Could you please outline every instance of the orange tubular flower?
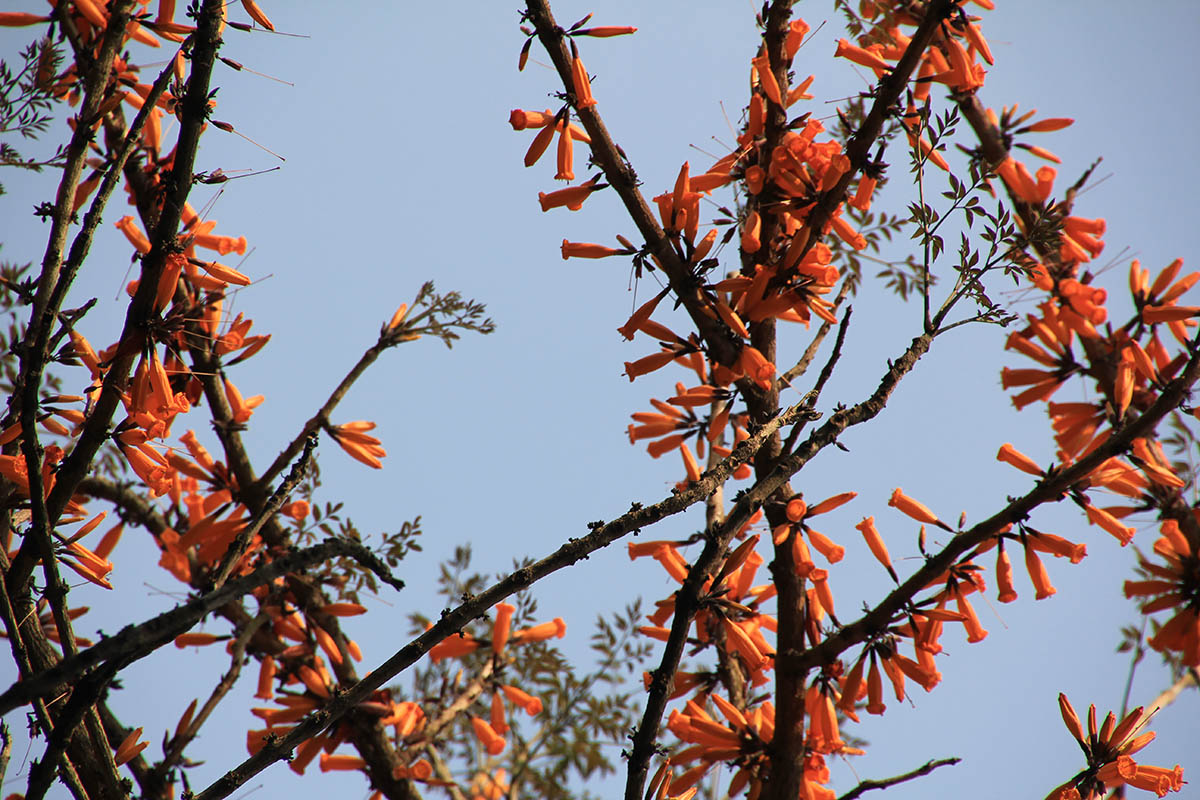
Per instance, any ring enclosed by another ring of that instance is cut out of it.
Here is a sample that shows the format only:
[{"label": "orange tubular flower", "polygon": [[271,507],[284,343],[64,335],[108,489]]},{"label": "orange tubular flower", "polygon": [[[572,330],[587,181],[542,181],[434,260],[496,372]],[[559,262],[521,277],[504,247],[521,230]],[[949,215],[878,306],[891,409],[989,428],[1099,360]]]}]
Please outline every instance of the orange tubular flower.
[{"label": "orange tubular flower", "polygon": [[905,495],[900,488],[895,488],[889,500],[888,505],[894,507],[919,522],[938,525],[940,527],[950,530],[928,507]]},{"label": "orange tubular flower", "polygon": [[789,500],[786,506],[785,511],[787,517],[792,523],[800,522],[808,512],[807,506],[802,497],[797,496]]},{"label": "orange tubular flower", "polygon": [[1017,130],[1016,133],[1037,132],[1050,132],[1063,129],[1073,124],[1074,119],[1070,118],[1046,118]]},{"label": "orange tubular flower", "polygon": [[492,638],[492,644],[493,652],[498,654],[503,652],[510,635],[512,617],[516,609],[510,604],[501,602],[496,607],[496,618],[493,629]]},{"label": "orange tubular flower", "polygon": [[1081,562],[1087,555],[1086,545],[1073,543],[1060,536],[1030,529],[1031,534],[1026,540],[1028,545],[1041,552],[1046,552],[1056,557],[1067,558],[1073,565]]},{"label": "orange tubular flower", "polygon": [[868,701],[866,709],[869,714],[876,715],[882,715],[886,709],[883,698],[882,678],[876,656],[872,651],[867,684],[867,693]]},{"label": "orange tubular flower", "polygon": [[1142,310],[1142,321],[1147,324],[1166,323],[1183,320],[1200,315],[1200,307],[1165,305],[1147,305]]},{"label": "orange tubular flower", "polygon": [[838,42],[834,57],[844,57],[855,63],[868,68],[887,71],[892,69],[893,65],[889,63],[872,51],[852,45],[846,39],[842,38]]},{"label": "orange tubular flower", "polygon": [[669,285],[637,309],[625,324],[617,329],[625,339],[632,340],[636,332],[643,329],[643,325],[648,322],[650,317],[660,302],[670,291]]},{"label": "orange tubular flower", "polygon": [[1035,461],[1016,450],[1011,444],[1005,443],[1000,449],[997,455],[997,460],[1011,465],[1022,471],[1040,478],[1044,473]]},{"label": "orange tubular flower", "polygon": [[179,634],[174,641],[176,647],[181,649],[191,646],[202,646],[229,639],[229,637],[220,635],[200,632]]},{"label": "orange tubular flower", "polygon": [[955,592],[954,597],[958,611],[963,615],[962,623],[968,636],[967,643],[976,643],[986,638],[988,634],[987,630],[982,627],[972,607],[962,590]]},{"label": "orange tubular flower", "polygon": [[840,213],[835,213],[831,220],[832,227],[835,233],[847,244],[856,250],[864,250],[867,246],[867,241],[859,232],[853,229]]},{"label": "orange tubular flower", "polygon": [[756,253],[761,247],[760,235],[761,229],[761,217],[757,211],[751,211],[744,220],[741,237],[741,247],[747,253]]},{"label": "orange tubular flower", "polygon": [[886,546],[876,528],[873,516],[865,518],[855,526],[863,535],[866,542],[872,553],[898,583],[898,577],[890,561],[890,556]]},{"label": "orange tubular flower", "polygon": [[134,758],[149,745],[149,741],[141,742],[138,741],[142,734],[143,730],[140,726],[127,735],[117,748],[114,754],[114,761],[117,766],[121,766]]},{"label": "orange tubular flower", "polygon": [[253,413],[253,409],[263,402],[264,398],[261,394],[245,400],[234,384],[226,378],[224,384],[228,401],[232,411],[234,422],[241,424],[247,422]]},{"label": "orange tubular flower", "polygon": [[680,450],[689,483],[701,480],[701,471],[698,463],[689,446],[685,443],[680,445]]},{"label": "orange tubular flower", "polygon": [[539,192],[539,203],[543,212],[559,207],[565,207],[573,211],[579,210],[584,202],[591,193],[605,186],[605,184],[597,184],[596,179],[591,179],[585,183],[548,193]]},{"label": "orange tubular flower", "polygon": [[628,250],[613,248],[597,244],[573,242],[563,239],[561,247],[562,259],[566,260],[572,257],[581,258],[600,258],[617,255],[625,255],[630,254]]},{"label": "orange tubular flower", "polygon": [[631,382],[640,376],[659,369],[677,358],[679,354],[676,350],[668,349],[639,359],[634,362],[624,362],[626,374]]},{"label": "orange tubular flower", "polygon": [[776,369],[775,365],[766,359],[756,348],[748,344],[743,346],[740,352],[738,365],[742,372],[761,388],[766,389],[770,388]]},{"label": "orange tubular flower", "polygon": [[49,21],[51,17],[47,16],[36,15],[31,13],[11,12],[2,12],[0,15],[0,27],[18,27],[31,25]]},{"label": "orange tubular flower", "polygon": [[386,452],[381,446],[380,440],[363,432],[375,428],[375,423],[360,421],[331,427],[331,432],[338,444],[352,457],[361,462],[376,469],[382,469],[381,458],[386,456]]},{"label": "orange tubular flower", "polygon": [[844,558],[845,551],[844,547],[836,544],[826,536],[804,525],[804,530],[813,546],[816,549],[824,556],[829,563],[836,563],[840,561]]},{"label": "orange tubular flower", "polygon": [[766,97],[778,106],[782,106],[783,102],[780,88],[775,75],[770,66],[769,56],[765,53],[751,60],[758,77],[759,83]]},{"label": "orange tubular flower", "polygon": [[260,25],[268,30],[273,31],[275,30],[274,26],[264,13],[253,0],[241,0],[244,9],[251,18]]},{"label": "orange tubular flower", "polygon": [[848,203],[855,208],[862,211],[868,211],[871,206],[871,199],[877,184],[877,179],[864,174],[860,179],[853,199]]},{"label": "orange tubular flower", "polygon": [[568,130],[566,120],[558,125],[559,141],[557,151],[557,171],[554,179],[560,180],[571,181],[575,179],[575,175],[573,171],[573,139]]},{"label": "orange tubular flower", "polygon": [[108,574],[114,569],[113,564],[85,547],[75,540],[69,544],[66,553],[71,558],[62,558],[61,563],[65,565],[90,582],[110,590],[114,588],[107,578]]},{"label": "orange tubular flower", "polygon": [[1024,552],[1026,568],[1036,591],[1035,599],[1040,600],[1056,594],[1056,590],[1051,584],[1043,563],[1037,553],[1035,548],[1027,545]]},{"label": "orange tubular flower", "polygon": [[576,56],[572,62],[572,80],[577,109],[584,109],[595,105],[596,101],[592,95],[589,76],[580,58]]},{"label": "orange tubular flower", "polygon": [[479,648],[481,642],[473,637],[465,635],[457,634],[449,637],[430,649],[429,654],[431,660],[436,663],[446,657],[458,657],[470,653]]},{"label": "orange tubular flower", "polygon": [[247,242],[244,236],[236,238],[228,236],[215,235],[208,233],[196,233],[192,238],[193,245],[217,251],[221,255],[226,255],[233,251],[240,255],[245,255],[247,247]]},{"label": "orange tubular flower", "polygon": [[522,130],[534,127],[544,127],[551,124],[557,116],[548,109],[543,112],[515,109],[510,112],[509,122],[514,130]]},{"label": "orange tubular flower", "polygon": [[271,699],[273,695],[274,680],[276,673],[276,663],[272,657],[266,655],[261,662],[255,696],[257,698],[267,700]]},{"label": "orange tubular flower", "polygon": [[556,125],[545,124],[532,141],[524,157],[524,166],[529,167],[538,161],[549,145],[553,138],[554,133],[556,129]]},{"label": "orange tubular flower", "polygon": [[494,756],[500,754],[505,749],[506,743],[504,738],[497,733],[489,723],[478,717],[472,717],[471,722],[474,733],[489,754]]},{"label": "orange tubular flower", "polygon": [[535,716],[543,710],[543,702],[538,698],[530,695],[517,687],[506,685],[502,685],[501,689],[510,702],[524,709],[528,715]]},{"label": "orange tubular flower", "polygon": [[117,228],[121,230],[129,241],[140,254],[144,255],[150,252],[151,246],[149,241],[139,227],[133,217],[128,215],[123,217],[114,224]]},{"label": "orange tubular flower", "polygon": [[1190,542],[1183,534],[1174,520],[1165,520],[1161,527],[1162,537],[1155,542],[1154,552],[1165,560],[1165,565],[1154,563],[1143,556],[1138,559],[1141,570],[1151,577],[1147,580],[1125,581],[1124,590],[1126,598],[1145,598],[1141,606],[1143,614],[1174,608],[1176,614],[1160,627],[1157,633],[1147,641],[1159,653],[1169,650],[1180,652],[1183,664],[1192,667],[1200,666],[1200,611],[1189,604],[1186,598],[1197,596],[1200,575],[1195,568],[1197,558]]},{"label": "orange tubular flower", "polygon": [[193,259],[188,262],[200,267],[211,277],[223,282],[239,286],[249,286],[252,282],[250,278],[237,270],[214,261],[208,262]]},{"label": "orange tubular flower", "polygon": [[337,754],[321,753],[319,763],[321,772],[338,771],[356,771],[366,768],[366,761],[358,756]]},{"label": "orange tubular flower", "polygon": [[998,557],[996,571],[997,583],[999,592],[998,600],[1003,603],[1013,602],[1018,598],[1013,583],[1011,561],[1002,543],[997,547]]},{"label": "orange tubular flower", "polygon": [[533,626],[513,633],[511,637],[512,644],[526,644],[531,642],[542,641],[552,638],[564,638],[566,631],[566,624],[560,616],[549,622]]},{"label": "orange tubular flower", "polygon": [[605,38],[631,34],[635,33],[638,29],[632,26],[597,26],[595,27],[578,29],[571,32],[571,36],[583,36],[601,37]]},{"label": "orange tubular flower", "polygon": [[1122,546],[1128,545],[1136,532],[1135,528],[1123,525],[1118,519],[1108,512],[1089,503],[1083,507],[1090,523],[1101,527],[1119,540]]}]

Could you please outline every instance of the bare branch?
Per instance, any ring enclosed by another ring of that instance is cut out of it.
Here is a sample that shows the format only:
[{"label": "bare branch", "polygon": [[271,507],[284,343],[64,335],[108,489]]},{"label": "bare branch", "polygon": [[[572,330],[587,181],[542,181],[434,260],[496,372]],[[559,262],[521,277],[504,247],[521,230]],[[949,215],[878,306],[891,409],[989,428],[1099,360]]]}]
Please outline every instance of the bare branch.
[{"label": "bare branch", "polygon": [[961,758],[953,757],[944,759],[932,760],[918,768],[903,774],[887,778],[862,781],[853,789],[839,797],[838,800],[855,800],[867,791],[877,789],[884,789],[929,774],[939,767],[956,765],[961,762]]}]

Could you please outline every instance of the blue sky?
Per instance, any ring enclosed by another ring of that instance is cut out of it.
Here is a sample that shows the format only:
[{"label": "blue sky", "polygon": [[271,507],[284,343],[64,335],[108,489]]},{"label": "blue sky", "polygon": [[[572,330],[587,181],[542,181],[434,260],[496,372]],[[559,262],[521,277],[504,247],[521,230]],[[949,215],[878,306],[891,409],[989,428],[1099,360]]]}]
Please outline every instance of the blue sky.
[{"label": "blue sky", "polygon": [[[509,109],[555,107],[556,78],[536,46],[525,73],[515,70],[521,36],[514,4],[477,3],[468,14],[436,4],[348,6],[298,2],[262,4],[279,29],[302,37],[230,33],[223,55],[294,85],[223,69],[216,116],[286,158],[286,163],[234,136],[209,131],[202,147],[199,169],[280,170],[197,192],[197,208],[210,198],[219,233],[247,236],[253,250],[239,268],[257,280],[232,303],[275,337],[261,354],[231,374],[244,393],[267,395],[246,436],[258,464],[267,464],[317,407],[390,316],[427,279],[486,303],[499,328],[489,337],[468,336],[450,351],[428,340],[387,353],[344,402],[335,420],[373,419],[389,453],[384,471],[370,471],[325,442],[319,450],[326,499],[343,500],[361,530],[398,529],[400,521],[422,515],[425,551],[404,565],[410,589],[348,626],[373,665],[405,642],[407,613],[440,610],[430,590],[437,560],[468,541],[483,572],[503,572],[515,558],[544,555],[592,521],[665,496],[682,471],[670,455],[654,462],[624,437],[629,414],[668,394],[680,374],[659,373],[628,383],[621,365],[651,350],[614,332],[635,306],[627,262],[560,260],[560,240],[608,242],[633,230],[612,192],[596,194],[579,213],[538,211],[537,192],[552,189],[552,161],[525,170],[520,162],[531,135],[508,128]],[[1192,151],[1197,112],[1179,88],[1196,71],[1200,8],[1184,1],[1144,5],[1002,2],[981,21],[997,61],[980,96],[991,108],[1014,103],[1077,122],[1036,142],[1062,155],[1060,187],[1102,156],[1097,185],[1078,199],[1077,214],[1108,220],[1103,277],[1114,317],[1128,312],[1122,293],[1130,257],[1155,271],[1181,255],[1192,268],[1200,240],[1191,193],[1200,174]],[[1139,618],[1119,590],[1134,557],[1067,507],[1035,515],[1034,523],[1090,547],[1082,565],[1049,564],[1058,595],[1036,603],[1021,573],[1016,604],[977,608],[991,636],[975,646],[948,635],[942,685],[850,730],[873,743],[866,757],[833,764],[835,789],[910,769],[933,757],[961,756],[966,763],[889,792],[889,800],[930,796],[1041,796],[1081,767],[1078,751],[1060,722],[1055,697],[1064,690],[1078,707],[1119,708],[1128,658],[1114,654],[1118,628]],[[983,519],[1029,485],[1025,477],[993,459],[1006,440],[1046,464],[1054,457],[1046,417],[1035,407],[1017,415],[999,387],[999,367],[1026,365],[1001,350],[1006,331],[970,325],[940,339],[875,422],[842,438],[850,452],[827,451],[792,483],[812,500],[853,488],[860,498],[828,517],[822,532],[846,544],[849,556],[831,572],[842,618],[889,586],[851,526],[874,514],[901,572],[916,553],[914,526],[885,505],[897,485],[949,518]],[[745,95],[754,42],[753,3],[554,3],[560,23],[596,12],[593,23],[637,25],[635,37],[581,42],[601,113],[652,195],[670,187],[683,160],[705,167],[727,150]],[[534,589],[544,614],[568,619],[567,650],[585,660],[591,621],[640,595],[650,604],[674,589],[657,565],[632,564],[616,545]],[[824,394],[822,410],[861,399],[919,329],[919,309],[866,282],[838,374]],[[158,736],[225,668],[216,654],[172,651],[143,661],[114,701],[123,719]],[[159,569],[152,544],[130,532],[117,552],[117,603],[84,587],[71,597],[92,606],[91,625],[110,629],[179,599],[178,585]],[[100,347],[115,338],[130,248],[109,223],[128,212],[119,197],[69,305],[100,299],[82,329]],[[841,29],[827,4],[799,3],[796,12],[819,30],[796,59],[796,72],[816,74],[809,111],[828,118],[839,99],[868,87],[863,71],[830,58]],[[53,177],[9,174],[0,206],[4,260],[37,261],[46,230],[29,216],[31,205],[53,196]],[[1154,721],[1160,739],[1144,752],[1145,762],[1193,769],[1198,697],[1191,691]],[[194,786],[243,758],[243,733],[253,719],[232,699],[203,743]],[[367,795],[361,779],[317,775],[300,782],[279,766],[262,776],[269,796]],[[1134,704],[1152,700],[1166,679],[1151,653],[1134,680]],[[681,537],[703,524],[697,515],[668,520],[654,538]],[[912,197],[899,166],[883,203],[898,211]],[[3,30],[0,51],[11,56],[32,37],[28,30]],[[1031,308],[1024,294],[1000,292],[1019,314]],[[799,353],[803,335],[785,340],[782,353]],[[1148,548],[1155,534],[1147,525],[1134,541]]]}]

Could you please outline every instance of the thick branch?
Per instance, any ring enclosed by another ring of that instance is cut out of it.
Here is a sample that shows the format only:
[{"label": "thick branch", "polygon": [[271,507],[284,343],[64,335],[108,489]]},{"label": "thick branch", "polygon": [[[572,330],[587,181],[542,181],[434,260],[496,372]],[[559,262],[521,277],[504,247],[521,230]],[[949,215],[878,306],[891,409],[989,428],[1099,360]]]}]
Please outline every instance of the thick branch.
[{"label": "thick branch", "polygon": [[[673,291],[685,308],[707,346],[711,357],[722,364],[733,365],[741,348],[723,323],[705,313],[706,304],[700,286],[681,259],[641,193],[637,176],[610,135],[596,108],[592,107],[576,108],[576,114],[590,138],[593,158],[603,171],[606,179],[620,197],[631,219],[666,273]],[[572,58],[562,29],[556,23],[546,0],[527,0],[528,19],[535,27],[539,39],[549,55],[565,87],[573,87]]]}]

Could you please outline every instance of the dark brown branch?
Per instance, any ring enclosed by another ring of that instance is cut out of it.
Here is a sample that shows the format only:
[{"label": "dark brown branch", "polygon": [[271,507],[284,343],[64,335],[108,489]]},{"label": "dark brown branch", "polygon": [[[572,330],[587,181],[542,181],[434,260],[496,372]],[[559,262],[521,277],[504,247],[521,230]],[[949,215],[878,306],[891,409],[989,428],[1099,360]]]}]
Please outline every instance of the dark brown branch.
[{"label": "dark brown branch", "polygon": [[903,774],[883,779],[873,779],[860,782],[855,788],[840,796],[837,800],[855,800],[868,790],[883,789],[924,776],[943,766],[952,766],[961,762],[961,758],[953,757],[944,759],[932,760],[918,768]]},{"label": "dark brown branch", "polygon": [[[63,506],[56,507],[53,494],[47,499],[42,472],[43,455],[36,429],[39,395],[53,329],[61,305],[99,221],[98,205],[103,205],[115,185],[116,169],[107,174],[106,194],[97,198],[75,243],[65,272],[62,268],[62,255],[71,218],[75,192],[93,129],[106,96],[112,65],[122,43],[133,6],[132,0],[115,3],[101,42],[100,53],[85,74],[86,99],[74,132],[56,199],[52,227],[28,329],[20,347],[20,375],[17,388],[23,433],[21,448],[26,463],[33,520],[8,576],[13,591],[23,592],[36,559],[42,562],[46,583],[45,591],[64,655],[73,656],[77,649],[66,606],[67,585],[59,574],[51,535]],[[55,725],[42,760],[30,772],[28,797],[39,799],[51,785],[55,771],[82,721],[90,744],[82,744],[97,790],[112,794],[119,790],[116,768],[96,712],[81,696],[79,704],[68,703],[66,709],[55,715]],[[62,770],[74,794],[78,785],[69,764],[64,761]]]},{"label": "dark brown branch", "polygon": [[641,800],[651,760],[654,754],[662,717],[670,697],[674,676],[678,668],[693,620],[701,605],[700,594],[705,582],[715,574],[732,538],[750,518],[774,488],[764,492],[760,483],[741,496],[720,524],[706,533],[704,549],[689,568],[687,577],[675,595],[672,625],[658,668],[651,672],[651,681],[641,721],[632,737],[633,745],[629,754],[625,795],[626,800]]},{"label": "dark brown branch", "polygon": [[[4,622],[19,675],[30,676],[36,673],[21,627],[28,622],[33,635],[42,635],[32,603],[27,603],[29,611],[23,618],[19,619],[12,605],[7,585],[4,577],[10,566],[6,553],[0,547],[0,619]],[[69,758],[63,756],[59,761],[60,776],[75,798],[86,798],[87,794],[82,788],[79,777]],[[48,732],[54,730],[54,722],[45,702],[39,699],[33,703],[35,716],[42,730]],[[1,779],[3,770],[0,770]]]},{"label": "dark brown branch", "polygon": [[[811,407],[815,407],[826,384],[832,375],[834,367],[840,358],[846,335],[852,314],[852,307],[848,306],[840,321],[832,350],[813,387],[804,397],[804,401]],[[804,420],[793,427],[781,447],[781,452],[786,454],[791,452],[799,436],[808,420]],[[819,419],[819,413],[814,411],[810,419]]]},{"label": "dark brown branch", "polygon": [[1076,462],[1045,477],[1027,494],[1013,501],[1000,511],[969,529],[957,533],[941,551],[926,560],[925,564],[860,619],[841,628],[816,646],[804,651],[780,652],[777,657],[777,668],[807,670],[831,663],[849,647],[866,640],[892,623],[897,617],[930,582],[951,567],[959,557],[997,534],[1008,526],[1026,519],[1031,511],[1042,504],[1056,502],[1074,485],[1085,478],[1105,461],[1126,451],[1135,439],[1149,435],[1161,420],[1184,401],[1200,376],[1200,341],[1191,344],[1192,355],[1183,373],[1165,387],[1154,404],[1139,417],[1116,429],[1104,443]]},{"label": "dark brown branch", "polygon": [[125,30],[135,4],[134,0],[121,0],[113,5],[110,19],[101,41],[99,50],[94,60],[89,56],[89,63],[83,77],[84,98],[66,154],[51,221],[51,231],[44,256],[27,337],[33,337],[43,328],[53,325],[53,314],[47,314],[49,298],[59,282],[59,272],[70,226],[76,187],[82,172],[98,114],[107,96],[113,63],[124,42]]},{"label": "dark brown branch", "polygon": [[107,638],[52,667],[15,683],[0,696],[0,714],[6,713],[50,692],[57,686],[74,681],[98,665],[117,663],[122,668],[154,651],[188,630],[209,613],[275,579],[338,556],[347,556],[355,559],[377,573],[382,580],[397,588],[403,585],[389,574],[377,557],[360,544],[346,539],[330,539],[315,546],[283,555],[245,576],[228,582],[219,589],[192,600],[136,626],[128,626],[114,636]]},{"label": "dark brown branch", "polygon": [[[594,160],[603,171],[606,179],[621,199],[631,219],[668,277],[672,290],[684,306],[708,348],[712,359],[726,365],[734,365],[741,347],[725,324],[704,313],[706,303],[699,285],[681,259],[638,188],[638,178],[611,137],[595,106],[576,109],[576,114],[591,140],[590,146]],[[562,28],[557,25],[546,0],[526,0],[528,17],[568,92],[573,88],[572,59]]]},{"label": "dark brown branch", "polygon": [[[708,571],[712,557],[709,548],[713,540],[733,535],[767,499],[787,484],[789,480],[823,449],[833,443],[846,428],[868,421],[881,412],[895,387],[928,349],[933,337],[923,336],[917,338],[888,371],[873,394],[853,407],[837,411],[794,452],[776,457],[771,472],[759,478],[754,486],[743,493],[719,529],[710,535],[704,551],[689,573],[689,582],[695,573]],[[664,657],[651,685],[646,712],[635,736],[626,788],[626,798],[640,796],[669,690],[670,680],[678,666],[678,660],[691,619],[688,613],[694,613],[695,595],[685,593],[687,582],[677,593],[675,616]],[[794,420],[798,408],[808,410],[806,403],[791,408],[786,416]],[[781,674],[781,668],[777,663],[777,674]]]},{"label": "dark brown branch", "polygon": [[[105,666],[73,685],[72,694],[63,707],[58,711],[54,729],[47,737],[48,741],[42,758],[31,766],[25,796],[26,800],[41,800],[52,785],[58,760],[65,758],[65,752],[78,727],[94,709],[93,704],[106,684],[114,678],[120,669],[119,665],[111,664]],[[93,748],[108,754],[115,786],[115,767],[107,741],[102,737],[99,743],[92,741]],[[114,796],[121,797],[123,793]]]}]

